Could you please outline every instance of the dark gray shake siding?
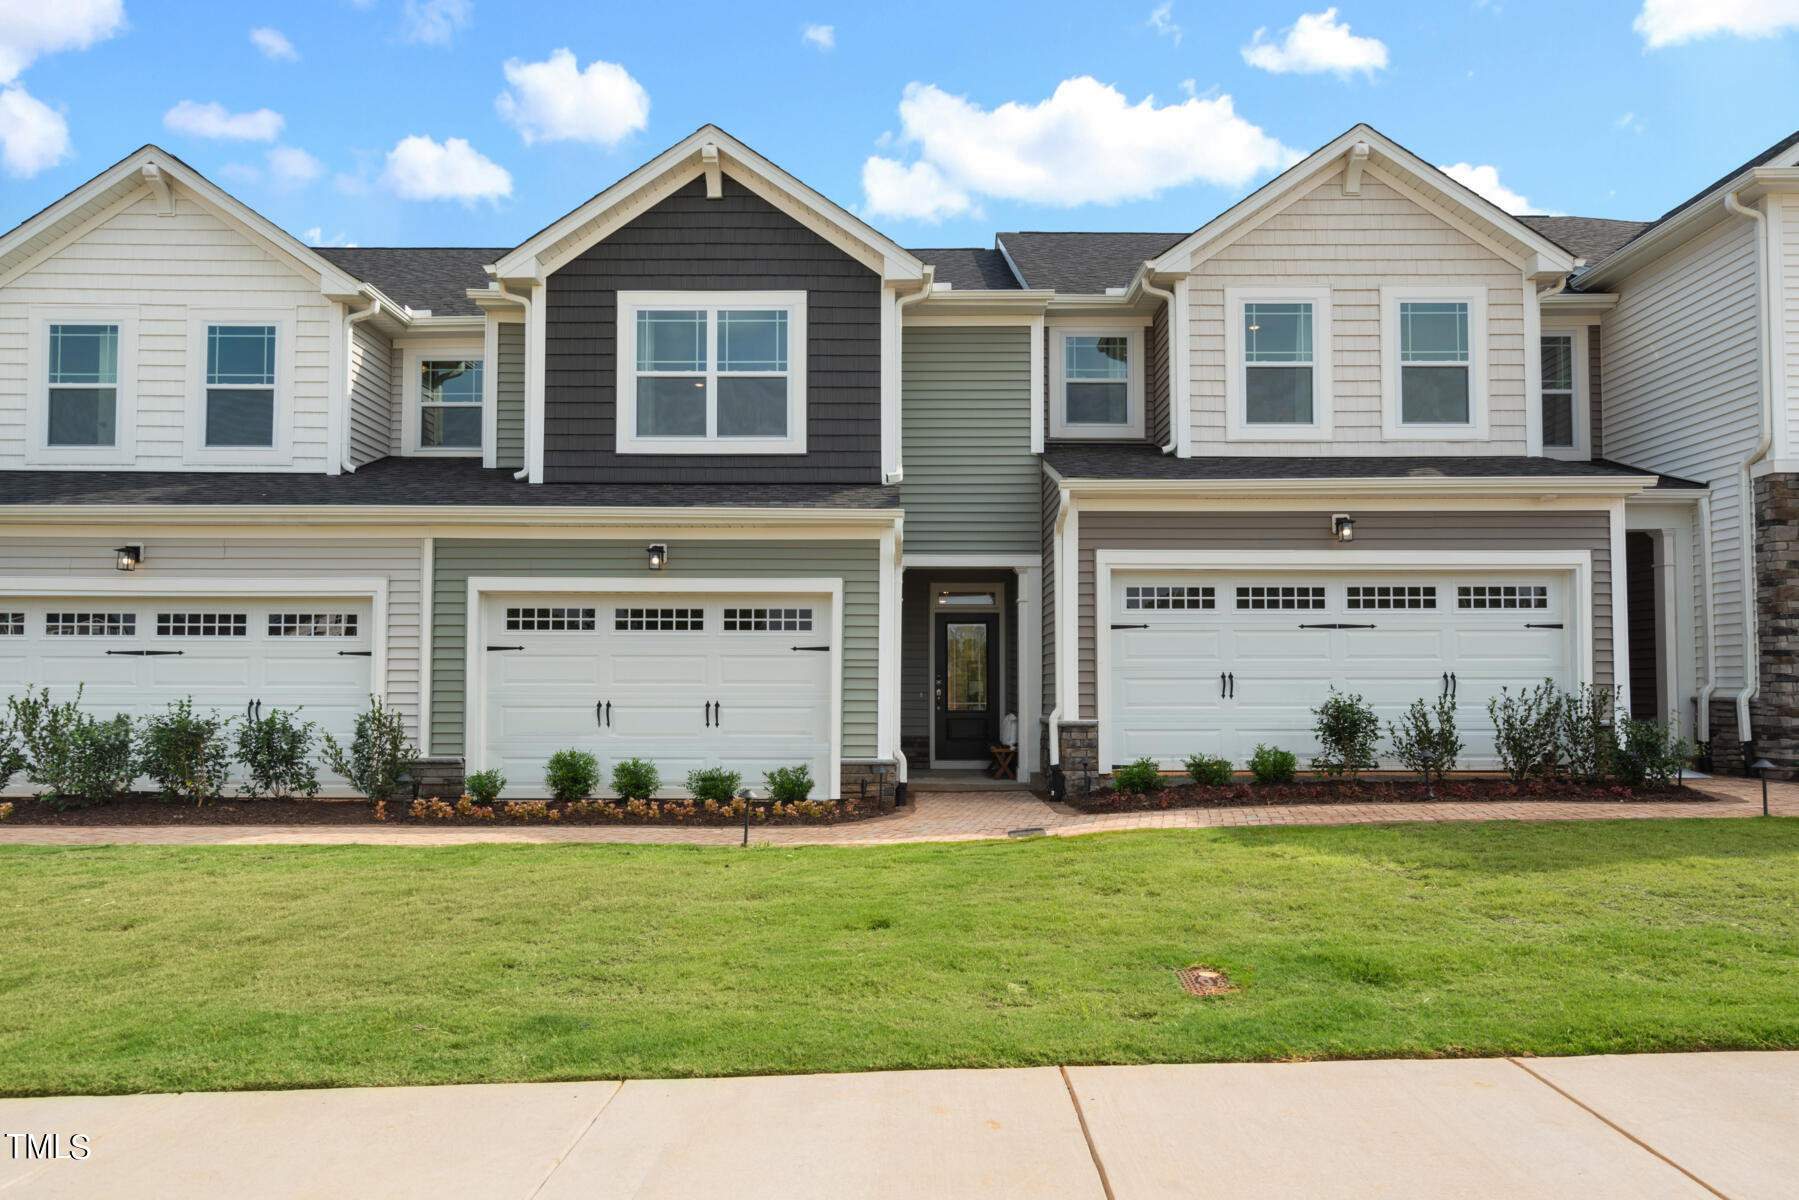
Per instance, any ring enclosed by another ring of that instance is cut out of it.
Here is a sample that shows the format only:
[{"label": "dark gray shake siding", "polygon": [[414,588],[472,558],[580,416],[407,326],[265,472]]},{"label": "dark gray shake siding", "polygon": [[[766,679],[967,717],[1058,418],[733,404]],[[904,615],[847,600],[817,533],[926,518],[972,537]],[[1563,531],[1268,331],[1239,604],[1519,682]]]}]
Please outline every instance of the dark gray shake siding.
[{"label": "dark gray shake siding", "polygon": [[1170,442],[1170,348],[1168,307],[1164,305],[1158,309],[1148,332],[1145,379],[1146,394],[1145,407],[1145,432],[1147,439],[1158,446]]},{"label": "dark gray shake siding", "polygon": [[[881,277],[727,177],[720,200],[706,200],[703,181],[696,180],[607,237],[550,276],[547,287],[545,382],[545,482],[803,482],[878,483],[881,469],[880,334]],[[807,294],[807,453],[803,455],[616,455],[617,290],[804,290]]]},{"label": "dark gray shake siding", "polygon": [[[1340,549],[1346,563],[1362,552],[1372,555],[1394,550],[1590,551],[1592,555],[1593,625],[1595,683],[1610,683],[1612,674],[1610,527],[1606,512],[1521,513],[1517,512],[1363,512],[1356,513],[1355,543]],[[1094,589],[1095,549],[1212,550],[1317,550],[1320,528],[1328,529],[1329,511],[1274,513],[1192,510],[1180,512],[1081,512],[1079,519],[1080,556],[1078,633],[1080,713],[1091,718],[1097,711]],[[1046,662],[1045,679],[1053,678]]]}]

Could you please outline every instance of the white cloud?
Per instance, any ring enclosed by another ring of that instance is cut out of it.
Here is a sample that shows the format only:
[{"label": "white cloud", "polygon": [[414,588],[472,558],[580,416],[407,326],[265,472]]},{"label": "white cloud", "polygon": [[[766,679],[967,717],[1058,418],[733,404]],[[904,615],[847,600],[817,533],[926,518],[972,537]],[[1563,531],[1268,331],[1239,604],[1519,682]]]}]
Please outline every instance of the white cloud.
[{"label": "white cloud", "polygon": [[304,187],[319,178],[325,171],[324,163],[301,148],[286,146],[276,146],[267,151],[267,157],[270,180],[275,186],[284,190],[292,190]]},{"label": "white cloud", "polygon": [[1548,211],[1532,204],[1525,196],[1500,183],[1498,168],[1491,165],[1474,165],[1463,162],[1440,167],[1446,174],[1505,211],[1514,214],[1528,213],[1544,214]]},{"label": "white cloud", "polygon": [[470,0],[405,0],[401,36],[404,41],[435,45],[448,45],[457,32],[467,27],[472,21],[472,5]]},{"label": "white cloud", "polygon": [[124,26],[123,0],[8,0],[0,5],[0,84],[11,83],[37,57],[60,50],[84,48],[112,36]]},{"label": "white cloud", "polygon": [[274,141],[284,128],[284,117],[268,108],[234,115],[216,101],[204,104],[184,99],[164,114],[163,123],[170,130],[208,139],[259,141]]},{"label": "white cloud", "polygon": [[0,89],[0,163],[10,176],[27,178],[57,164],[67,157],[71,149],[67,124],[62,114],[29,94],[22,85],[13,85]]},{"label": "white cloud", "polygon": [[1172,15],[1173,0],[1167,0],[1150,13],[1147,23],[1159,36],[1171,37],[1175,45],[1179,45],[1184,32],[1183,27],[1174,21]]},{"label": "white cloud", "polygon": [[296,61],[300,56],[288,38],[277,30],[267,27],[261,27],[249,31],[249,40],[267,59],[276,60]]},{"label": "white cloud", "polygon": [[1379,39],[1352,35],[1348,24],[1336,21],[1337,9],[1333,6],[1320,13],[1302,14],[1279,43],[1266,40],[1267,28],[1257,28],[1250,45],[1241,50],[1245,63],[1273,72],[1310,74],[1329,72],[1345,78],[1358,71],[1371,76],[1388,65],[1388,49]]},{"label": "white cloud", "polygon": [[323,237],[323,228],[319,226],[312,226],[304,232],[304,240],[312,247],[354,247],[358,244],[341,232],[329,238]]},{"label": "white cloud", "polygon": [[825,25],[812,24],[806,26],[801,36],[802,42],[814,46],[818,49],[828,51],[834,49],[835,45],[834,25]]},{"label": "white cloud", "polygon": [[386,168],[381,177],[381,184],[400,198],[424,200],[450,199],[470,203],[483,199],[494,200],[511,194],[512,180],[510,173],[475,150],[466,139],[451,137],[440,143],[427,136],[413,135],[403,139],[386,155]]},{"label": "white cloud", "polygon": [[899,142],[917,146],[919,160],[909,167],[892,158],[870,158],[863,167],[868,213],[932,219],[967,210],[975,196],[983,196],[1065,207],[1139,199],[1194,181],[1238,188],[1263,173],[1290,165],[1302,156],[1236,114],[1228,94],[1158,107],[1152,95],[1133,105],[1115,88],[1084,76],[1063,81],[1049,98],[1036,104],[1007,103],[989,111],[929,84],[908,84],[899,107],[902,129]]},{"label": "white cloud", "polygon": [[1799,26],[1799,0],[1646,0],[1633,25],[1650,50],[1721,34],[1752,38],[1770,37]]},{"label": "white cloud", "polygon": [[573,140],[613,146],[646,126],[651,102],[648,93],[621,65],[596,60],[581,71],[572,52],[565,48],[552,52],[546,61],[526,63],[513,58],[504,64],[505,75],[513,90],[501,92],[495,103],[500,115],[518,127],[526,145],[539,141]]},{"label": "white cloud", "polygon": [[1639,134],[1644,132],[1646,126],[1645,121],[1633,112],[1625,112],[1613,122],[1613,126],[1617,129]]}]

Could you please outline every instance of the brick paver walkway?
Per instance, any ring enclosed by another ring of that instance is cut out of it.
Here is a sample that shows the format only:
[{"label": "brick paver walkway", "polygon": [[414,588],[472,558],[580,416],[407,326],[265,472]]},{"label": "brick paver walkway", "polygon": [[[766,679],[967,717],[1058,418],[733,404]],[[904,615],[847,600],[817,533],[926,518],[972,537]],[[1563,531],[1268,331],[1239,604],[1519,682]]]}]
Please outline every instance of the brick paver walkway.
[{"label": "brick paver walkway", "polygon": [[[894,816],[835,826],[754,828],[751,840],[778,845],[876,845],[1003,838],[1011,831],[1035,827],[1055,836],[1136,829],[1355,824],[1359,823],[1570,820],[1749,817],[1761,813],[1759,784],[1747,779],[1694,780],[1695,787],[1716,798],[1707,804],[1513,801],[1313,805],[1188,809],[1136,813],[1083,814],[1065,806],[1053,806],[1027,792],[931,792],[918,794],[908,809]],[[369,844],[427,846],[478,843],[594,843],[732,845],[741,842],[741,829],[705,828],[582,826],[483,827],[414,825],[356,826],[32,826],[0,824],[0,844],[87,845],[123,843],[167,845],[218,844]],[[1771,813],[1799,818],[1799,782],[1770,783]]]}]

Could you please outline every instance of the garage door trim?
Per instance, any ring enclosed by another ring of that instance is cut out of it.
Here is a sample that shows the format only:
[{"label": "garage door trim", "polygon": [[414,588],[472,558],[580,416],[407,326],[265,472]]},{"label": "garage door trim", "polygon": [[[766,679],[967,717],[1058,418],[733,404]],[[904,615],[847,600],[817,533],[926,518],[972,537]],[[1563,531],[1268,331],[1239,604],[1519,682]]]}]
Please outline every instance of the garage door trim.
[{"label": "garage door trim", "polygon": [[1528,571],[1566,574],[1569,578],[1566,621],[1580,684],[1594,679],[1594,643],[1591,617],[1593,568],[1590,550],[1507,551],[1387,551],[1341,548],[1315,551],[1229,551],[1095,550],[1093,589],[1096,718],[1098,722],[1100,763],[1112,762],[1110,631],[1112,620],[1113,571],[1247,571],[1328,573],[1333,576],[1387,571],[1486,572]]},{"label": "garage door trim", "polygon": [[830,678],[829,721],[831,753],[830,778],[818,782],[828,796],[837,798],[842,765],[844,581],[841,577],[662,577],[655,576],[551,577],[527,576],[470,576],[467,581],[465,718],[469,727],[464,741],[467,772],[486,769],[487,739],[485,704],[487,656],[475,648],[486,645],[489,632],[483,628],[486,593],[545,595],[556,594],[606,595],[611,594],[768,594],[821,596],[830,598]]}]

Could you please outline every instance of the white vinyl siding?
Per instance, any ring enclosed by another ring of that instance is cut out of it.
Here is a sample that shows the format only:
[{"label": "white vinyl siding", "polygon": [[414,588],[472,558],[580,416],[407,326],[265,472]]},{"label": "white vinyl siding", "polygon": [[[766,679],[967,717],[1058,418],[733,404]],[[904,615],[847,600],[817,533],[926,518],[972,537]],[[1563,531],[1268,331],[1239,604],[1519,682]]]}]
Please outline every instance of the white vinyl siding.
[{"label": "white vinyl siding", "polygon": [[0,289],[0,468],[23,466],[27,436],[23,402],[28,374],[26,347],[30,306],[68,305],[104,308],[135,318],[137,345],[130,362],[121,353],[121,387],[135,389],[134,460],[118,465],[149,470],[235,469],[228,455],[210,456],[204,464],[187,463],[190,385],[205,372],[205,358],[193,359],[188,318],[193,311],[286,311],[292,321],[291,466],[262,464],[255,469],[325,470],[328,462],[329,348],[336,308],[319,294],[317,284],[176,189],[174,215],[161,217],[149,192],[93,226]]},{"label": "white vinyl siding", "polygon": [[[1326,177],[1308,193],[1196,264],[1188,281],[1193,454],[1200,455],[1524,454],[1526,449],[1524,295],[1520,268],[1384,183],[1374,170],[1366,170],[1358,197],[1343,194],[1340,172]],[[1486,439],[1383,438],[1381,288],[1483,288],[1486,296]],[[1330,373],[1321,390],[1330,397],[1330,436],[1311,441],[1289,438],[1264,440],[1227,431],[1227,374],[1237,368],[1228,361],[1226,289],[1330,288],[1330,338],[1315,346],[1316,369]]]},{"label": "white vinyl siding", "polygon": [[394,418],[393,391],[394,352],[390,340],[370,327],[370,321],[354,325],[350,353],[350,446],[352,463],[359,466],[388,455]]}]

